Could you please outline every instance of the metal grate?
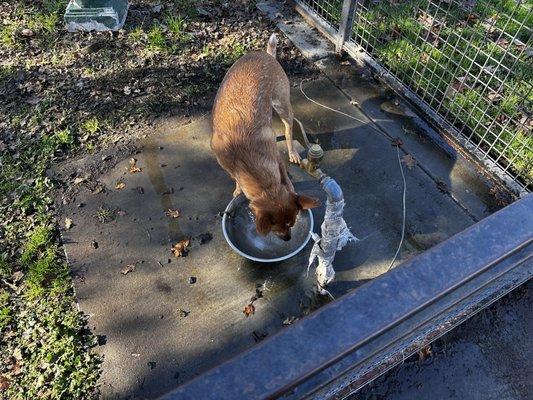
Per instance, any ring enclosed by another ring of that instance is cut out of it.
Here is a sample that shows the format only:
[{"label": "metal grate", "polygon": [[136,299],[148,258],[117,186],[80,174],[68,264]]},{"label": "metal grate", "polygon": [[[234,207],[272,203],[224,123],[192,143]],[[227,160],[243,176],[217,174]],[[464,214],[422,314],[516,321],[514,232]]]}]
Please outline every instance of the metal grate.
[{"label": "metal grate", "polygon": [[331,27],[335,29],[338,29],[341,16],[342,5],[343,1],[341,0],[302,0],[298,2],[305,6],[319,16],[321,20],[322,20]]},{"label": "metal grate", "polygon": [[[490,166],[497,166],[499,174],[521,191],[533,189],[533,123],[532,116],[533,90],[532,2],[504,0],[352,0],[353,24],[348,30],[349,43],[359,46],[375,61],[418,97],[417,101],[432,110],[441,122],[445,122],[445,128],[467,145],[470,151]],[[343,19],[351,22],[352,18]]]}]

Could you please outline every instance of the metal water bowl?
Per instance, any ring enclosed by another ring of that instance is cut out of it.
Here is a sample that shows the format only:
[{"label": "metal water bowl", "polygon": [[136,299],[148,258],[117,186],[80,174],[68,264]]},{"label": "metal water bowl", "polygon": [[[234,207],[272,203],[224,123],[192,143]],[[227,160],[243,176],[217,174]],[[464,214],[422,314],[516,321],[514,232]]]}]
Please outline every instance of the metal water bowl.
[{"label": "metal water bowl", "polygon": [[235,198],[228,204],[222,220],[222,228],[225,239],[233,250],[242,256],[251,260],[259,262],[276,262],[288,259],[301,251],[306,245],[310,239],[314,224],[312,210],[302,210],[299,214],[295,224],[291,231],[291,240],[285,241],[270,233],[265,236],[260,235],[256,229],[254,216],[248,206],[249,201],[242,195]]}]

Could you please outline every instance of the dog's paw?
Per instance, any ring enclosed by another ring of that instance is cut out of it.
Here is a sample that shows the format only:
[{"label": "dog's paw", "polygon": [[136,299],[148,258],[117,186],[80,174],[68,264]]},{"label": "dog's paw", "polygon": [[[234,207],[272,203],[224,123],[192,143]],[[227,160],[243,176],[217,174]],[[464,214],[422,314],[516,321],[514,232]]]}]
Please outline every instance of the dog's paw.
[{"label": "dog's paw", "polygon": [[300,164],[301,163],[301,159],[300,155],[295,151],[293,150],[289,152],[289,161],[296,164]]}]

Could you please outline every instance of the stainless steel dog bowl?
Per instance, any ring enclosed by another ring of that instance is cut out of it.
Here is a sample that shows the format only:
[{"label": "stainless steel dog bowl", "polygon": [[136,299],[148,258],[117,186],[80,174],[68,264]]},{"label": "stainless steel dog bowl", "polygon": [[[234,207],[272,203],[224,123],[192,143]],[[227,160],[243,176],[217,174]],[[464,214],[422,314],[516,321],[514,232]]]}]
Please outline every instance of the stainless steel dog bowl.
[{"label": "stainless steel dog bowl", "polygon": [[278,262],[289,258],[300,252],[306,245],[311,237],[311,233],[313,229],[313,215],[311,210],[302,210],[299,214],[295,224],[291,231],[291,240],[285,241],[270,233],[266,236],[260,235],[256,229],[254,216],[248,206],[249,202],[244,196],[238,196],[229,203],[224,214],[222,221],[222,228],[225,239],[233,250],[242,256],[251,260],[259,262]]}]

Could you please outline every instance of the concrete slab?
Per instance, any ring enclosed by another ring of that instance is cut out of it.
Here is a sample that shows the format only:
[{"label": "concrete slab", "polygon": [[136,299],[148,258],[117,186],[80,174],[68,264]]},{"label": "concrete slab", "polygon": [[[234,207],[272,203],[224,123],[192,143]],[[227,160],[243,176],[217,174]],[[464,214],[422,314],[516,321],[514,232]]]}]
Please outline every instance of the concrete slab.
[{"label": "concrete slab", "polygon": [[288,5],[273,1],[262,1],[257,4],[258,9],[264,13],[271,20],[276,21],[276,25],[293,43],[300,51],[304,57],[310,61],[316,61],[334,54],[334,48],[330,41],[320,35],[299,15],[294,12]]},{"label": "concrete slab", "polygon": [[[105,336],[106,344],[98,348],[105,358],[101,382],[102,398],[152,398],[252,346],[264,336],[278,331],[287,317],[301,317],[327,301],[313,292],[314,278],[305,274],[311,244],[291,260],[271,265],[258,264],[239,258],[225,242],[220,227],[220,214],[230,200],[233,184],[216,162],[209,148],[210,124],[207,118],[182,127],[167,124],[142,144],[134,165],[141,171],[132,174],[128,157],[98,178],[99,185],[88,185],[66,204],[57,205],[61,218],[73,218],[73,228],[62,232],[81,309],[87,313],[93,333]],[[331,292],[337,297],[386,271],[400,239],[402,220],[402,183],[396,150],[387,136],[369,128],[370,121],[327,78],[305,84],[305,89],[314,99],[361,118],[364,123],[334,114],[305,100],[296,88],[292,94],[295,113],[326,151],[322,168],[341,184],[347,201],[345,219],[361,242],[345,247],[336,257],[337,279],[331,286]],[[407,184],[407,235],[398,263],[460,231],[474,222],[473,218],[448,195],[439,191],[431,177],[418,165],[412,170],[405,168]],[[290,173],[297,189],[324,197],[315,182],[293,165]],[[175,258],[171,252],[172,245],[186,237],[191,238],[191,248],[186,257]],[[255,302],[256,314],[245,318],[243,311],[258,287],[265,288],[262,298]],[[182,216],[173,220],[164,214],[168,209],[179,209]],[[323,208],[315,211],[315,227],[322,222]],[[123,275],[123,267],[135,264],[133,271]],[[285,144],[279,141],[280,150],[285,151]]]}]

